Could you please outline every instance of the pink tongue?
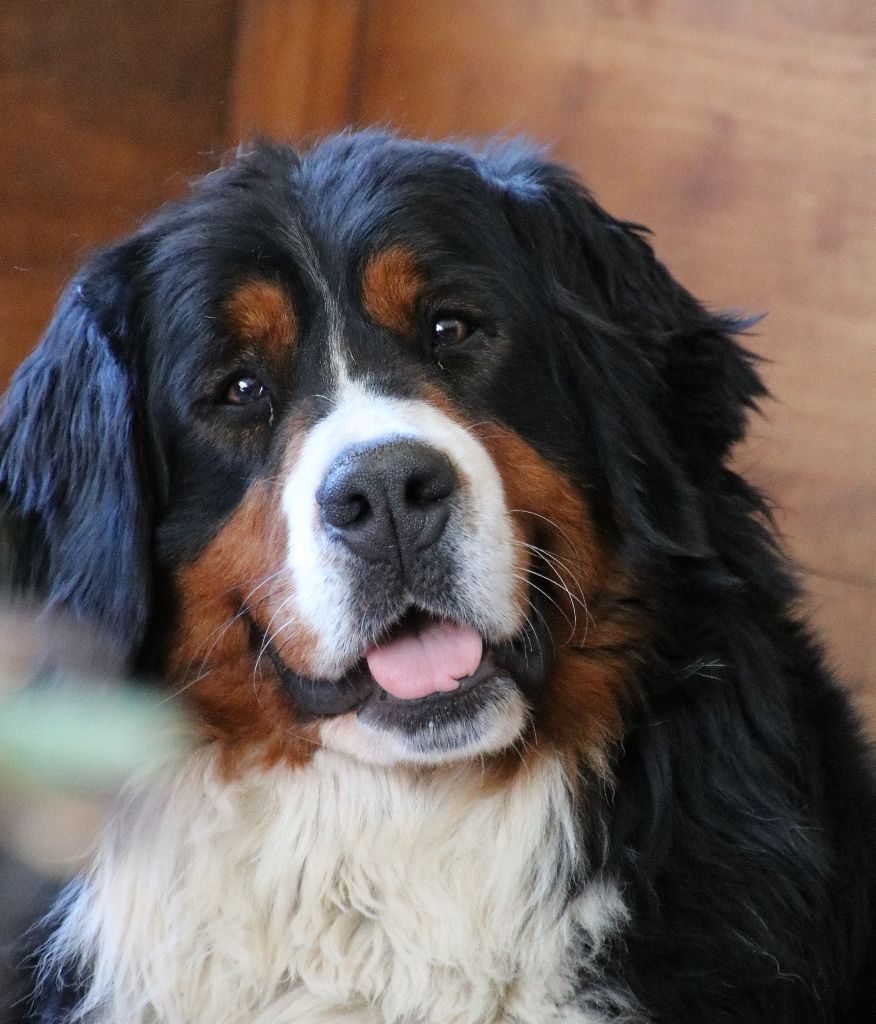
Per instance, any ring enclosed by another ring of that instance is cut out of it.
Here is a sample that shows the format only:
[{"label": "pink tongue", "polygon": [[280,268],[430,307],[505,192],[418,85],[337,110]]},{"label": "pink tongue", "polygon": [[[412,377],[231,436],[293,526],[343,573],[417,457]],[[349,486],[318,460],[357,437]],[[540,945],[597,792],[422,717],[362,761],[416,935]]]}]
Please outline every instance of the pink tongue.
[{"label": "pink tongue", "polygon": [[482,658],[482,641],[480,636],[469,627],[453,623],[436,623],[427,626],[419,631],[371,648],[366,653],[367,664],[372,675],[380,687],[395,697],[403,699],[416,699],[436,692],[449,691],[458,688],[458,680],[475,672]]}]

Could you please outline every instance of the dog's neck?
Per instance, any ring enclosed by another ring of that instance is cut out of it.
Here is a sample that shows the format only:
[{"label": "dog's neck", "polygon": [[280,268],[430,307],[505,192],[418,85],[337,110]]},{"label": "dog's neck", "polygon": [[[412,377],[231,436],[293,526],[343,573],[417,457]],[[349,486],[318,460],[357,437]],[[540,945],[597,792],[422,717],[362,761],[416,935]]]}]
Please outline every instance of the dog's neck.
[{"label": "dog's neck", "polygon": [[78,956],[90,965],[89,1001],[95,1021],[290,1024],[298,1021],[407,1022],[588,1021],[617,1019],[586,1011],[560,1011],[572,998],[571,950],[595,963],[604,940],[622,923],[625,911],[616,890],[593,882],[573,892],[581,859],[573,796],[560,761],[542,757],[502,788],[486,788],[472,766],[426,774],[369,767],[323,750],[306,767],[246,771],[233,783],[222,780],[212,753],[203,750],[168,782],[139,789],[113,815],[89,878],[76,895],[54,943],[54,957],[64,963]]}]

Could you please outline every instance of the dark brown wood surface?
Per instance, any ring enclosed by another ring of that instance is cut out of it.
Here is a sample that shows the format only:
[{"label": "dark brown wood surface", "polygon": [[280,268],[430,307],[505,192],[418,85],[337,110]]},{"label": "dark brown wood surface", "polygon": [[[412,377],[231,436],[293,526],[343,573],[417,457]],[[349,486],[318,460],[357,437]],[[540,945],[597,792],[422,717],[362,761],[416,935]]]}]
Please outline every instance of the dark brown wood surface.
[{"label": "dark brown wood surface", "polygon": [[58,292],[84,253],[93,245],[129,231],[141,217],[168,198],[180,194],[191,177],[208,169],[226,145],[229,88],[236,31],[236,0],[4,0],[0,7],[0,119],[3,125],[3,144],[0,148],[0,381],[5,384],[13,368],[33,345],[47,321]]},{"label": "dark brown wood surface", "polygon": [[299,143],[308,138],[345,127],[356,118],[355,99],[359,90],[358,74],[361,67],[360,45],[363,40],[366,6],[363,0],[240,0],[239,30],[235,68],[230,138],[233,143],[259,134]]}]

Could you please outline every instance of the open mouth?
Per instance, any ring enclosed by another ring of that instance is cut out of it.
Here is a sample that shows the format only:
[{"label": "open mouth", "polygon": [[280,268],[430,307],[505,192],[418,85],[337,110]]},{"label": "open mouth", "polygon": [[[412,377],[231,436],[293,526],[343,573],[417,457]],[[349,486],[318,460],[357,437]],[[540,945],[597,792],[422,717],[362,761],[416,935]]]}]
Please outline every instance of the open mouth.
[{"label": "open mouth", "polygon": [[526,695],[546,671],[544,652],[546,646],[525,635],[498,645],[486,645],[480,635],[468,624],[438,619],[412,609],[383,634],[348,673],[338,680],[314,680],[297,673],[283,661],[281,654],[253,620],[249,618],[253,645],[267,654],[300,717],[322,718],[355,712],[362,722],[375,728],[399,730],[407,733],[437,730],[472,717],[516,688]]},{"label": "open mouth", "polygon": [[382,691],[381,699],[388,697],[409,701],[458,690],[461,680],[470,679],[477,671],[483,659],[483,642],[481,636],[470,626],[456,622],[435,620],[421,614],[409,613],[365,652],[365,662],[372,677]]}]

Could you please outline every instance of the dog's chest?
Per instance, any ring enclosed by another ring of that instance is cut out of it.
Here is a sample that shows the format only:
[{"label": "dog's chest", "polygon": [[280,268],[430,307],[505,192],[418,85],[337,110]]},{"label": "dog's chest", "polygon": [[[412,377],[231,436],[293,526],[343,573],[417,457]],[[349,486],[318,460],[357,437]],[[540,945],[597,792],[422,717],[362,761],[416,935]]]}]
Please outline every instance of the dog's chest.
[{"label": "dog's chest", "polygon": [[[545,803],[535,822],[518,806],[522,793],[476,798],[464,787],[408,780],[403,788],[383,777],[376,790],[341,793],[337,777],[328,791],[320,785],[318,803],[323,813],[334,800],[351,800],[329,826],[316,807],[306,856],[302,859],[294,906],[290,906],[287,954],[292,988],[264,1018],[278,1021],[312,1019],[316,1001],[323,1002],[327,1019],[337,1019],[337,1007],[358,1003],[362,1008],[352,1019],[390,1021],[483,1022],[498,1020],[519,988],[531,996],[537,988],[541,1007],[569,993],[569,951],[575,937],[574,921],[564,908],[565,882],[573,863],[574,841],[564,792],[544,779],[534,783]],[[364,1007],[380,1007],[375,1016]]]},{"label": "dog's chest", "polygon": [[[288,1024],[348,1021],[352,1024],[468,1024],[590,1022],[607,1018],[571,1008],[575,970],[623,918],[617,894],[594,887],[570,904],[568,887],[577,863],[577,841],[565,777],[557,764],[545,762],[506,790],[486,792],[460,774],[426,777],[362,767],[322,751],[311,766],[292,775],[279,770],[254,774],[229,787],[216,784],[210,771],[200,768],[149,811],[132,809],[134,830],[101,865],[92,884],[94,944],[91,954],[106,963],[104,1002],[128,1020]],[[122,939],[116,918],[122,912],[133,925]]]}]

